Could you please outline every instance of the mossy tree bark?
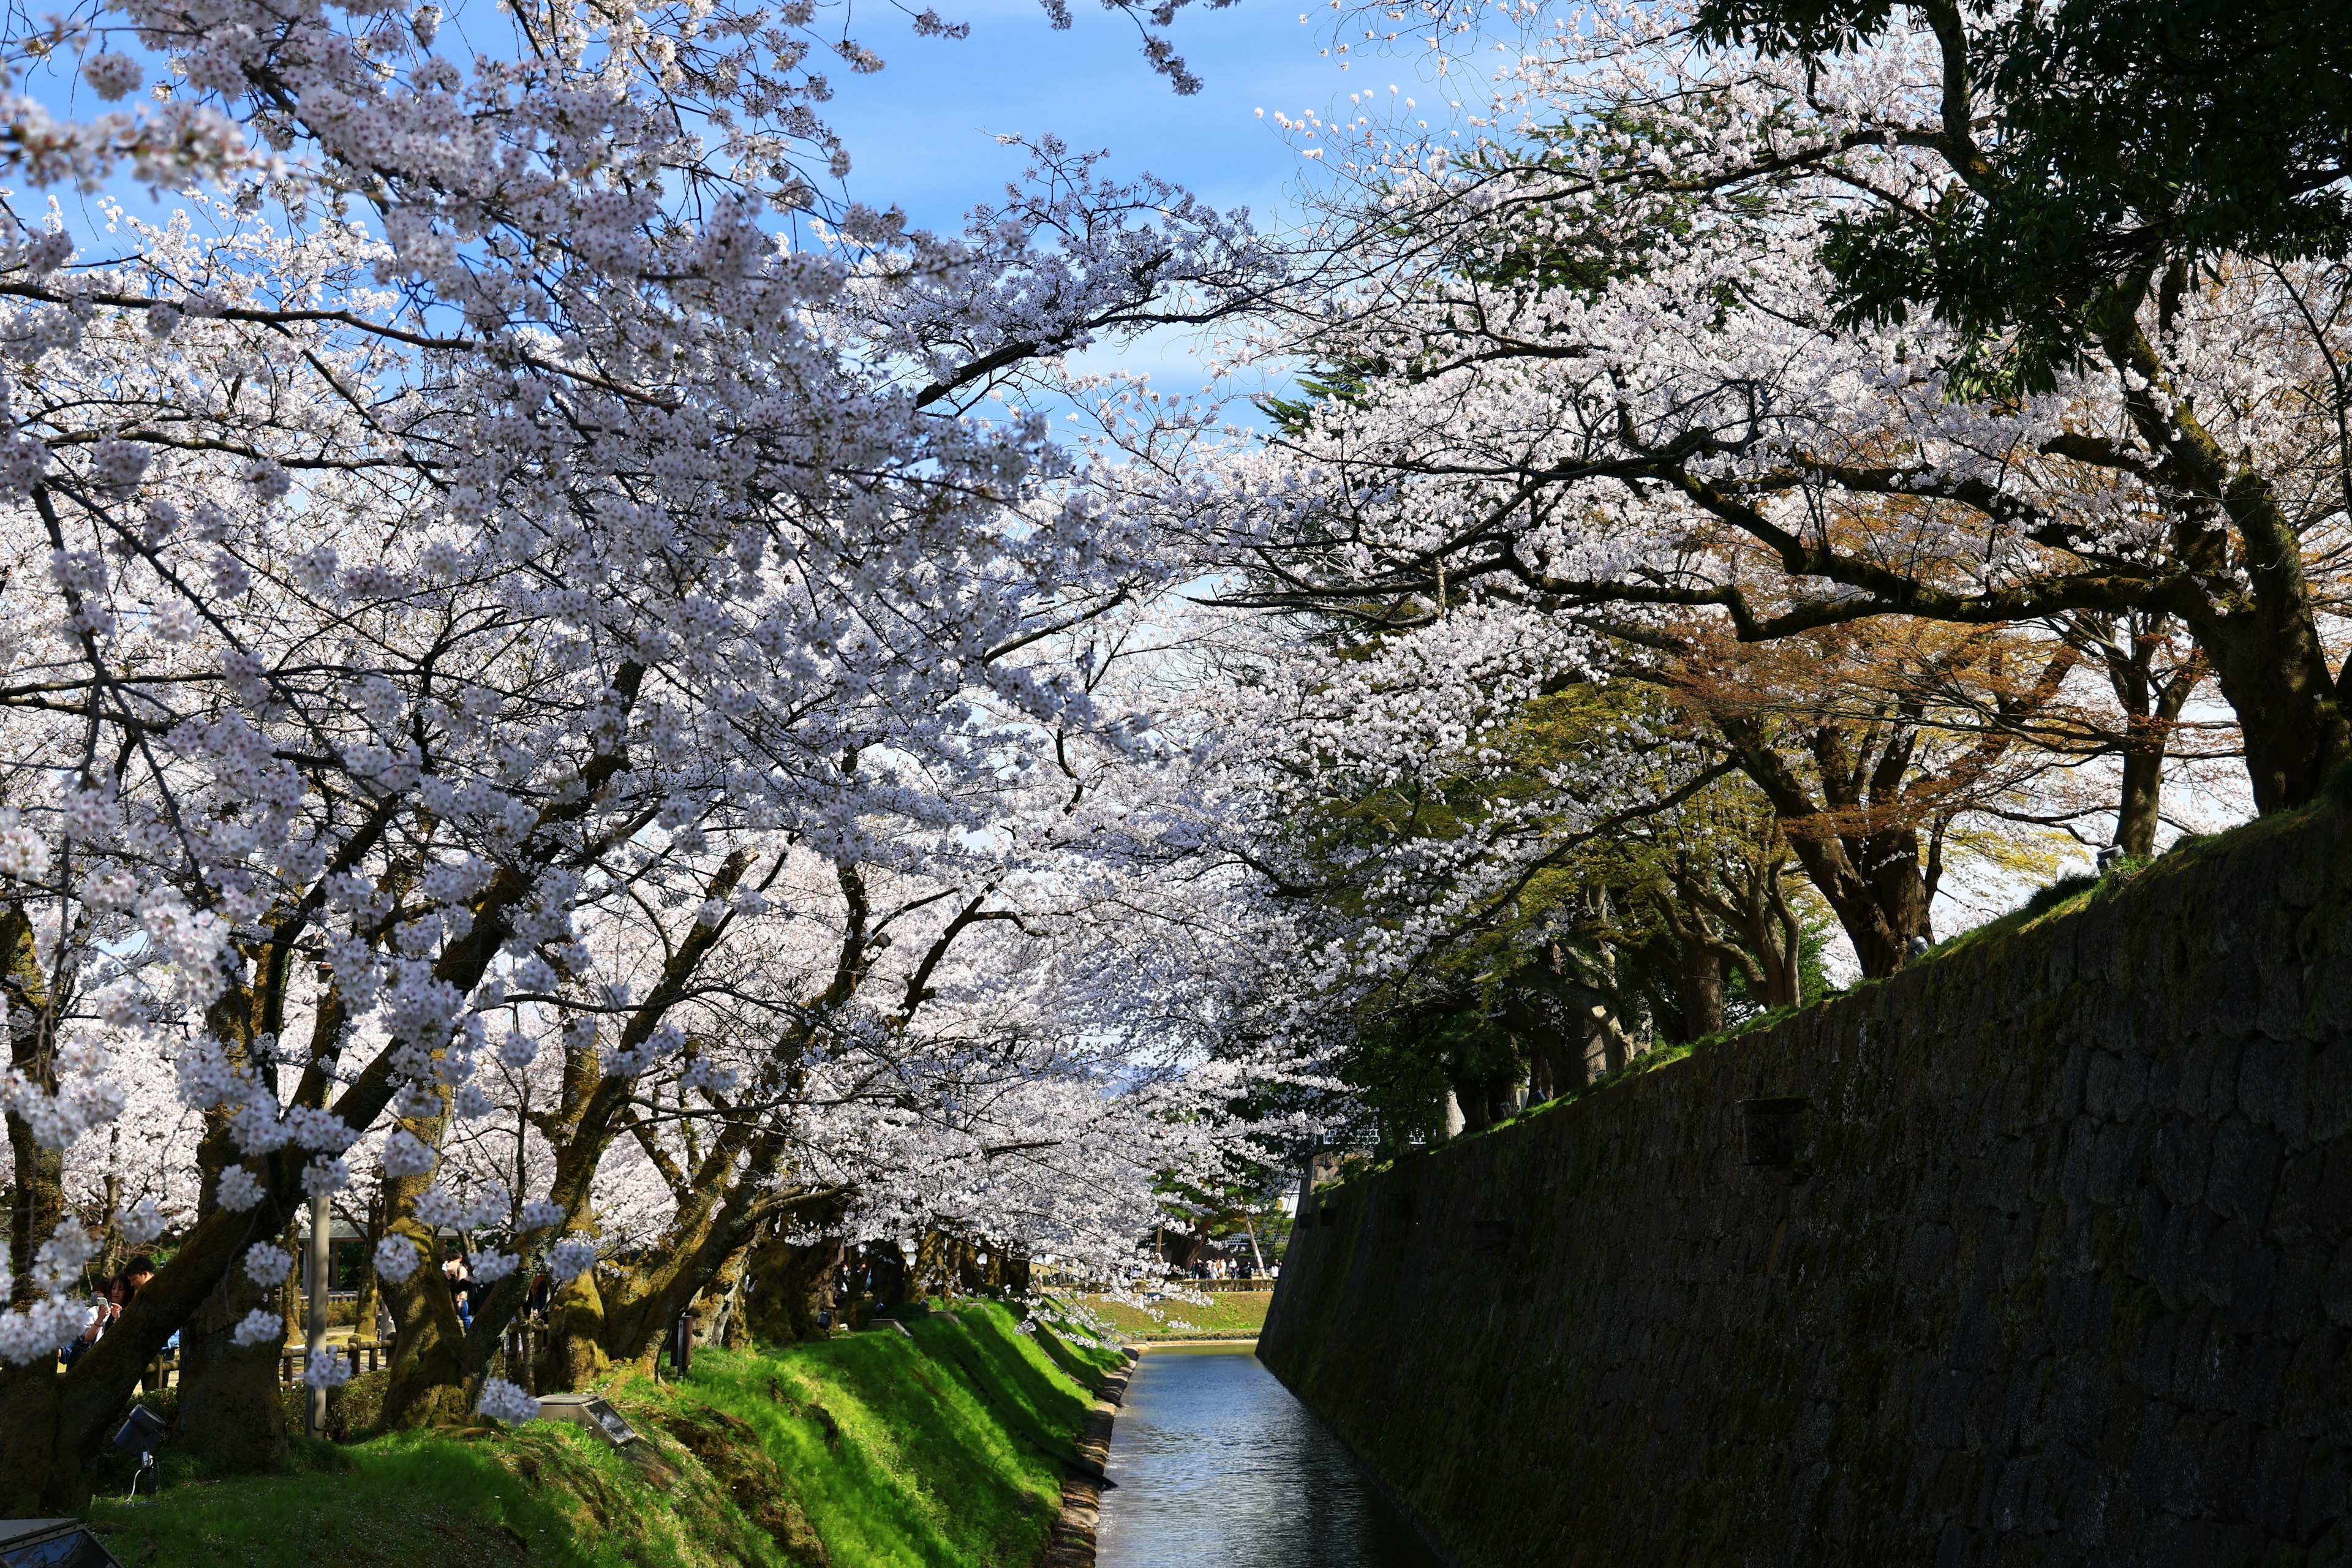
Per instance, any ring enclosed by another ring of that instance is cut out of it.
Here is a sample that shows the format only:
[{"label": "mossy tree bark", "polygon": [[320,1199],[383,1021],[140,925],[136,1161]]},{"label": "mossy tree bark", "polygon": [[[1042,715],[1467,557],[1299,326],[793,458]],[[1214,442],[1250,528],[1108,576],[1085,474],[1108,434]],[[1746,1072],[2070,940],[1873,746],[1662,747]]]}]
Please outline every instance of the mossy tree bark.
[{"label": "mossy tree bark", "polygon": [[[244,1347],[235,1343],[234,1331],[247,1313],[279,1310],[278,1290],[256,1282],[241,1268],[226,1270],[182,1331],[176,1445],[201,1458],[215,1474],[230,1475],[282,1469],[289,1453],[278,1376],[282,1338]],[[267,1070],[257,1059],[257,1044],[263,1035],[275,1038],[283,1024],[284,953],[263,952],[260,963],[231,984],[209,1011],[206,1022],[234,1066],[251,1070]],[[237,1214],[220,1204],[220,1184],[228,1171],[247,1165],[224,1116],[217,1109],[208,1112],[198,1151],[200,1217],[221,1216],[234,1228]],[[275,1205],[266,1205],[242,1213],[247,1224],[237,1250],[277,1238],[287,1228]]]},{"label": "mossy tree bark", "polygon": [[[381,1424],[389,1430],[462,1422],[478,1393],[478,1380],[469,1378],[465,1352],[466,1326],[459,1317],[450,1282],[443,1271],[440,1239],[415,1215],[415,1203],[434,1180],[430,1173],[386,1179],[383,1194],[388,1235],[407,1240],[418,1252],[420,1263],[404,1281],[383,1281],[383,1288],[396,1327]],[[445,1089],[438,1098],[439,1110],[433,1114],[394,1121],[426,1147],[437,1151],[447,1133],[449,1096]]]},{"label": "mossy tree bark", "polygon": [[538,1371],[542,1391],[568,1391],[590,1386],[606,1373],[611,1365],[603,1350],[604,1329],[603,1303],[593,1269],[560,1288],[554,1294],[549,1312],[549,1333],[542,1347]]},{"label": "mossy tree bark", "polygon": [[375,1250],[384,1236],[386,1210],[380,1189],[369,1202],[361,1229],[360,1255],[362,1260],[359,1273],[354,1310],[355,1337],[363,1340],[375,1339],[378,1310],[383,1303],[379,1278],[372,1263]]},{"label": "mossy tree bark", "polygon": [[[792,1227],[780,1224],[770,1226],[766,1237],[751,1249],[746,1259],[746,1325],[753,1339],[783,1345],[819,1337],[817,1313],[834,1309],[832,1282],[845,1258],[845,1247],[837,1236],[811,1245],[798,1245],[785,1238]],[[842,1206],[835,1202],[808,1218],[820,1230],[838,1223]]]}]

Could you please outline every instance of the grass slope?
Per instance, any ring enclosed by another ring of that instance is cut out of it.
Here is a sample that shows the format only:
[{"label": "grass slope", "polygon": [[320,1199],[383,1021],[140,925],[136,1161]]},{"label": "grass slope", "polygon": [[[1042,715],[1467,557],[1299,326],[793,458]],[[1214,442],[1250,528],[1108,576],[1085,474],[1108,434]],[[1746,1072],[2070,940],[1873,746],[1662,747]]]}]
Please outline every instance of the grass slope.
[{"label": "grass slope", "polygon": [[1210,1299],[1205,1305],[1173,1300],[1152,1301],[1142,1307],[1097,1295],[1081,1298],[1082,1306],[1127,1341],[1178,1341],[1189,1339],[1254,1338],[1262,1331],[1273,1292],[1269,1290],[1206,1292]]},{"label": "grass slope", "polygon": [[625,1379],[605,1391],[649,1444],[641,1463],[559,1424],[388,1436],[349,1447],[303,1444],[296,1473],[213,1481],[184,1475],[152,1501],[100,1503],[90,1516],[126,1568],[300,1568],[308,1563],[413,1568],[422,1556],[478,1568],[777,1568],[927,1565],[1024,1568],[1039,1555],[1057,1514],[1063,1465],[1091,1400],[1087,1391],[1117,1359],[1113,1352],[1021,1332],[1004,1307],[978,1302],[914,1321],[908,1335],[888,1328],[774,1352],[702,1352],[684,1385]]}]

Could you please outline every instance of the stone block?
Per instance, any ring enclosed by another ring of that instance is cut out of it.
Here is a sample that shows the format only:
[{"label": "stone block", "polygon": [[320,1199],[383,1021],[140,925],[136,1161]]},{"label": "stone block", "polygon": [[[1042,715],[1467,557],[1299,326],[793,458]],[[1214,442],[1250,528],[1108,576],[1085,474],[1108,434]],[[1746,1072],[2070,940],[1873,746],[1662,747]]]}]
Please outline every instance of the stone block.
[{"label": "stone block", "polygon": [[[2105,1120],[2116,1120],[2117,1115],[2116,1108],[2122,1074],[2122,1058],[2111,1049],[2100,1050],[2084,1051],[2084,1104],[2090,1115]],[[2179,1074],[2177,1061],[2168,1058],[2166,1068],[2168,1079],[2177,1083]]]},{"label": "stone block", "polygon": [[2090,1179],[2102,1123],[2087,1110],[2074,1116],[2068,1125],[2058,1183],[2058,1194],[2067,1205],[2079,1208],[2091,1201]]},{"label": "stone block", "polygon": [[2299,1538],[2298,1508],[2312,1446],[2308,1441],[2281,1431],[2264,1430],[2255,1435],[2252,1458],[2240,1495],[2245,1516],[2267,1535],[2282,1541]]},{"label": "stone block", "polygon": [[2106,1342],[2113,1320],[2114,1287],[2111,1281],[2098,1274],[2086,1272],[2065,1280],[2060,1287],[2056,1305],[2057,1328],[2053,1342],[2062,1352],[2071,1355],[2092,1352]]},{"label": "stone block", "polygon": [[2200,1206],[2173,1206],[2157,1247],[2150,1278],[2169,1302],[2184,1304],[2205,1295],[2205,1245],[2208,1235],[2222,1222]]},{"label": "stone block", "polygon": [[[2352,1039],[2336,1037],[2325,1041],[2313,1058],[2309,1076],[2309,1118],[2306,1132],[2312,1141],[2324,1142],[2345,1139],[2352,1131]],[[2352,1014],[2330,1015],[2338,1031],[2352,1022]],[[2344,1003],[2352,1009],[2352,978],[2347,978]]]},{"label": "stone block", "polygon": [[2274,1328],[2278,1268],[2277,1256],[2260,1244],[2240,1222],[2229,1221],[2209,1238],[2207,1251],[2208,1292],[2222,1309],[2222,1327],[2230,1333],[2244,1336],[2269,1332]]},{"label": "stone block", "polygon": [[2128,1123],[2139,1117],[2147,1108],[2149,1079],[2153,1064],[2152,1055],[2140,1049],[2116,1056],[2116,1076],[2109,1101],[2109,1119]]},{"label": "stone block", "polygon": [[[2193,1117],[2207,1117],[2227,1112],[2231,1095],[2225,1095],[2220,1106],[2214,1103],[2214,1084],[2223,1054],[2218,1042],[2209,1035],[2189,1035],[2184,1032],[2164,1033],[2160,1026],[2156,1033],[2161,1054],[2168,1065],[2173,1086],[2165,1101],[2168,1108]],[[2235,1053],[2227,1053],[2231,1071],[2235,1072]]]},{"label": "stone block", "polygon": [[2130,1187],[2136,1184],[2133,1167],[2145,1134],[2143,1129],[2113,1121],[2101,1129],[2087,1173],[2086,1190],[2092,1203],[2109,1206],[2122,1202]]},{"label": "stone block", "polygon": [[2237,1091],[2238,1106],[2258,1123],[2296,1142],[2307,1137],[2310,1108],[2310,1073],[2315,1053],[2312,1044],[2299,1037],[2281,1038],[2256,1037],[2247,1040],[2242,1049]]},{"label": "stone block", "polygon": [[2210,1147],[2215,1133],[2211,1123],[2176,1116],[2156,1128],[2148,1143],[2147,1175],[2172,1205],[2189,1205],[2200,1202],[2205,1194]]},{"label": "stone block", "polygon": [[2352,1326],[2352,1241],[2338,1246],[2329,1268],[2322,1291],[2322,1307],[2330,1321],[2339,1326]]},{"label": "stone block", "polygon": [[[2352,1491],[2352,1459],[2341,1445],[2327,1448],[2315,1444],[2306,1458],[2293,1538],[2306,1542],[2317,1542],[2322,1550],[2315,1552],[2311,1560],[2315,1564],[2324,1562],[2340,1564],[2349,1560],[2344,1549],[2352,1545],[2352,1538],[2347,1538],[2344,1498]],[[2327,1555],[2325,1549],[2333,1543],[2336,1554]]]}]

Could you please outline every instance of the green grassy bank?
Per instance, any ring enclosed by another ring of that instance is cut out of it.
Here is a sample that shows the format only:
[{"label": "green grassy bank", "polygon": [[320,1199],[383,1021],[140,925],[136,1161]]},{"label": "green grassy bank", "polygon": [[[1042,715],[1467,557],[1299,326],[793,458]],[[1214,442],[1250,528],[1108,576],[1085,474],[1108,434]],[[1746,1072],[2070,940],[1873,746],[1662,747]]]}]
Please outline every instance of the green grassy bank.
[{"label": "green grassy bank", "polygon": [[471,1568],[768,1568],[970,1565],[1025,1568],[1040,1555],[1057,1517],[1064,1465],[1090,1404],[1090,1390],[1117,1352],[1043,1329],[1024,1334],[1006,1308],[976,1302],[913,1321],[775,1352],[704,1351],[684,1384],[625,1378],[604,1391],[646,1441],[634,1457],[614,1452],[575,1427],[550,1423],[390,1436],[352,1445],[301,1444],[294,1474],[217,1480],[177,1472],[158,1499],[99,1504],[90,1518],[126,1568],[416,1568],[423,1562],[460,1562]]},{"label": "green grassy bank", "polygon": [[1223,1291],[1209,1293],[1205,1304],[1166,1299],[1137,1304],[1097,1295],[1081,1298],[1085,1309],[1125,1341],[1254,1338],[1261,1331],[1274,1293],[1269,1289],[1254,1291]]}]

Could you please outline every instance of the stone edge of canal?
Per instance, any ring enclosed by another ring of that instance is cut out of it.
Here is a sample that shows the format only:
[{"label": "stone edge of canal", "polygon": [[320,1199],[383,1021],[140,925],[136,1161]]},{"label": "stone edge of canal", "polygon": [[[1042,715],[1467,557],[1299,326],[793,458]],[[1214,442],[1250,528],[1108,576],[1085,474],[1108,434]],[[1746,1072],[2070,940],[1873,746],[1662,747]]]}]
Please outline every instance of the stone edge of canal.
[{"label": "stone edge of canal", "polygon": [[1039,1568],[1094,1568],[1105,1471],[1115,1418],[1129,1380],[1147,1345],[1127,1344],[1125,1365],[1108,1373],[1096,1391],[1097,1397],[1076,1445],[1076,1461],[1065,1468],[1061,1511],[1049,1549],[1039,1563]]}]

